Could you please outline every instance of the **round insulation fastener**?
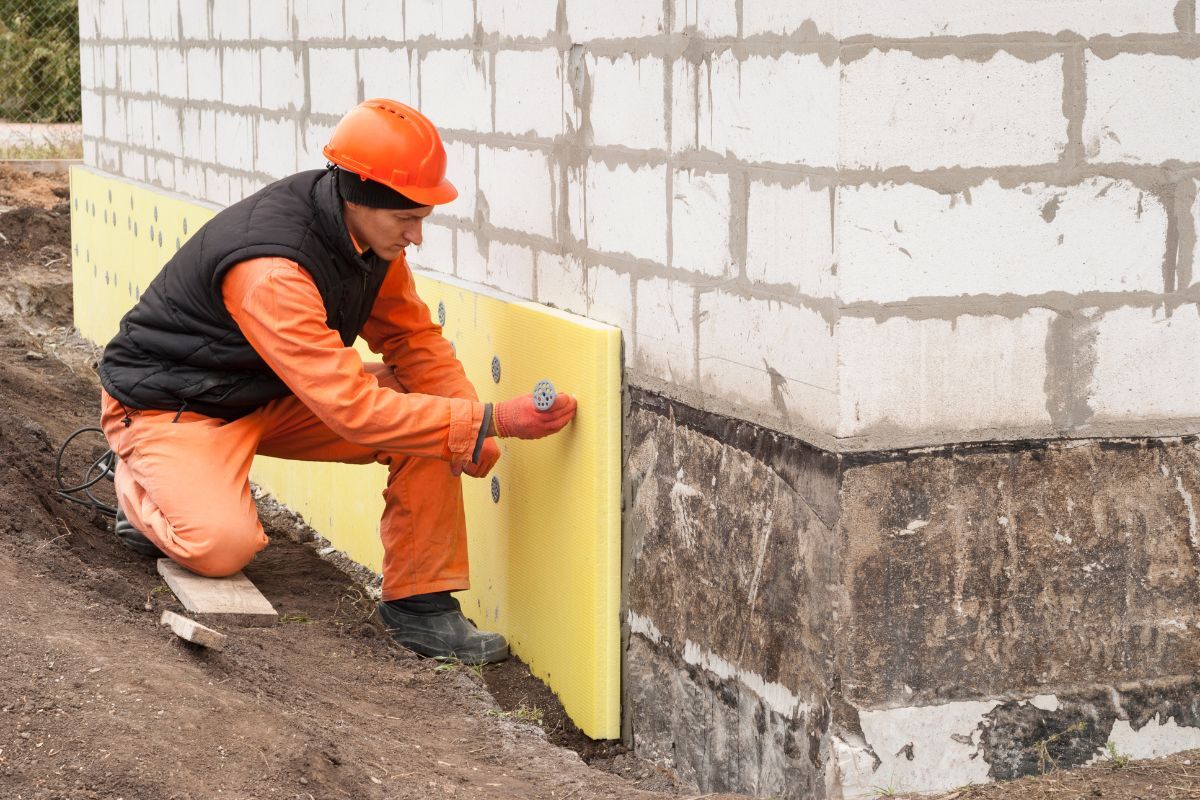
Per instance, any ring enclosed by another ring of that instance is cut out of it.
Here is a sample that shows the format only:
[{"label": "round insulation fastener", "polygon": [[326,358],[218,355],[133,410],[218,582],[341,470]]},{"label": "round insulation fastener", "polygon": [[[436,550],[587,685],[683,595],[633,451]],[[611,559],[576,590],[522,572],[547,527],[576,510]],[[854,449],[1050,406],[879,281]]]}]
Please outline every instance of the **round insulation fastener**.
[{"label": "round insulation fastener", "polygon": [[556,391],[552,383],[547,380],[542,380],[537,383],[534,388],[532,393],[534,404],[538,411],[544,412],[549,410],[553,405],[557,396]]},{"label": "round insulation fastener", "polygon": [[446,310],[443,302],[439,302],[437,309],[437,314],[439,325],[444,327],[446,322]]},{"label": "round insulation fastener", "polygon": [[498,384],[500,382],[501,374],[501,365],[498,356],[493,356],[491,364],[491,374],[494,382]]},{"label": "round insulation fastener", "polygon": [[494,503],[499,503],[500,495],[500,485],[498,476],[493,476],[491,483],[491,495]]}]

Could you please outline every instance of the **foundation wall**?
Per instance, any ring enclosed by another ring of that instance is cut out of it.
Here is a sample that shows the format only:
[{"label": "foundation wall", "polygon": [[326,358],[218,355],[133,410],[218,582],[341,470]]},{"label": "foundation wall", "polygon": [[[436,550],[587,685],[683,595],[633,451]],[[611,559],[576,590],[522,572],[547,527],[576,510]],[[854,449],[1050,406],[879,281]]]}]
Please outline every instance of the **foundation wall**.
[{"label": "foundation wall", "polygon": [[737,790],[778,797],[873,797],[887,791],[933,791],[1090,763],[1111,743],[1123,754],[1158,755],[1200,745],[1199,697],[1192,667],[1200,655],[1200,547],[1192,501],[1200,485],[1200,445],[1193,439],[990,444],[835,456],[762,428],[695,410],[651,394],[634,392],[630,416],[625,554],[626,732],[644,754],[660,759],[708,791]]},{"label": "foundation wall", "polygon": [[1061,763],[1085,763],[1110,737],[1135,754],[1186,746],[1197,730],[1185,664],[1195,656],[1196,562],[1192,434],[1200,422],[1200,292],[1194,283],[1200,171],[1200,52],[1194,0],[1102,0],[867,3],[863,0],[609,0],[81,0],[85,160],[92,167],[223,206],[294,170],[323,167],[320,148],[342,112],[359,100],[385,94],[420,106],[442,129],[460,199],[431,217],[416,265],[621,327],[630,400],[625,420],[625,738],[701,785],[791,797],[854,795],[873,787],[936,788],[1033,771],[1026,754],[1040,742],[1070,743]]}]

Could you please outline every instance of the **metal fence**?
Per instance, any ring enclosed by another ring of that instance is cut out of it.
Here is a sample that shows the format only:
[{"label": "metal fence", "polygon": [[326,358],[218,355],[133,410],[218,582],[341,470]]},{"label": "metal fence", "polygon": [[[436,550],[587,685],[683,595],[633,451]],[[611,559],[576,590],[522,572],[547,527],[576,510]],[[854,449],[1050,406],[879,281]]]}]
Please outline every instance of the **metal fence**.
[{"label": "metal fence", "polygon": [[77,0],[0,0],[0,121],[22,123],[79,123],[81,114],[80,95],[79,21]]}]

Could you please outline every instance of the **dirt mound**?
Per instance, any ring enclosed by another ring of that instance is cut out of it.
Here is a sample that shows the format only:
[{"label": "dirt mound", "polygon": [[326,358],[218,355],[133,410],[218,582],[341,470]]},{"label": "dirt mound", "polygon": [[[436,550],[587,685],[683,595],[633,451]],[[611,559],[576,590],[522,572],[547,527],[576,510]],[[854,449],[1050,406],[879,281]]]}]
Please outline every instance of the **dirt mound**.
[{"label": "dirt mound", "polygon": [[70,209],[66,201],[49,208],[27,206],[13,209],[0,214],[0,259],[9,260],[48,248],[58,255],[65,256],[69,250],[70,234]]},{"label": "dirt mound", "polygon": [[66,175],[58,173],[29,172],[0,163],[0,206],[51,208],[69,196],[69,189]]}]

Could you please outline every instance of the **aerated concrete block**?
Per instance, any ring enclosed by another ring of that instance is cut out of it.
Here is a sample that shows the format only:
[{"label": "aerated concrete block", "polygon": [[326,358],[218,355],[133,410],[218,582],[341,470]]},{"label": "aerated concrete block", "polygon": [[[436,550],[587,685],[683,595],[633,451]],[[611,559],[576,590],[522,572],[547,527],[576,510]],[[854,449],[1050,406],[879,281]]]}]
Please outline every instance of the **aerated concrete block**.
[{"label": "aerated concrete block", "polygon": [[486,283],[523,299],[532,299],[534,295],[534,258],[532,249],[523,246],[498,242],[491,242],[486,273]]},{"label": "aerated concrete block", "polygon": [[1088,161],[1104,163],[1158,164],[1170,160],[1191,162],[1200,161],[1200,61],[1186,57],[1145,53],[1122,53],[1106,59],[1089,51],[1086,62],[1087,108],[1083,125],[1083,144]]},{"label": "aerated concrete block", "polygon": [[258,142],[253,170],[279,179],[297,172],[297,151],[298,129],[296,122],[291,119],[275,119],[260,116],[256,125]]},{"label": "aerated concrete block", "polygon": [[253,0],[211,0],[212,36],[218,40],[235,40],[244,41],[250,37],[250,8]]},{"label": "aerated concrete block", "polygon": [[455,233],[456,261],[456,274],[460,279],[482,284],[487,282],[487,256],[477,237],[473,232],[459,229]]},{"label": "aerated concrete block", "polygon": [[382,98],[395,99],[410,105],[416,103],[416,90],[415,79],[411,70],[412,56],[411,51],[403,48],[372,48],[357,51],[359,81],[362,86],[363,99]]},{"label": "aerated concrete block", "polygon": [[838,191],[840,297],[847,302],[892,302],[912,298],[969,295],[1035,295],[1050,292],[1163,292],[1162,264],[1169,217],[1159,198],[1125,180],[1094,178],[1072,186],[1033,184],[1003,187],[994,179],[952,194],[912,185],[883,184],[841,187]]},{"label": "aerated concrete block", "polygon": [[1063,110],[1063,57],[1055,54],[1029,62],[1001,51],[985,61],[977,61],[950,55],[926,58],[901,50],[873,50],[841,66],[840,100],[841,166],[853,168],[883,168],[904,166],[919,170],[943,168],[1041,164],[1056,163],[1066,145],[1067,123]]},{"label": "aerated concrete block", "polygon": [[159,89],[155,49],[147,46],[130,46],[127,51],[129,60],[128,64],[129,70],[124,76],[123,85],[126,90],[134,93],[154,95],[158,93]]},{"label": "aerated concrete block", "polygon": [[495,57],[496,104],[495,127],[497,132],[520,136],[530,135],[545,138],[552,138],[565,134],[564,77],[562,54],[554,47],[537,50],[501,50]]},{"label": "aerated concrete block", "polygon": [[666,193],[666,168],[653,166],[634,168],[619,163],[612,167],[600,161],[589,161],[586,172],[585,226],[587,245],[592,249],[665,263],[667,234]]},{"label": "aerated concrete block", "polygon": [[131,98],[125,102],[125,143],[141,148],[153,149],[153,119],[154,109],[157,104],[151,101]]},{"label": "aerated concrete block", "polygon": [[746,272],[749,279],[757,283],[794,286],[801,295],[819,298],[834,297],[836,292],[839,254],[835,250],[834,210],[832,206],[833,189],[805,182],[793,186],[754,180],[750,182],[746,226]]},{"label": "aerated concrete block", "polygon": [[840,0],[815,0],[803,3],[779,2],[775,0],[743,0],[743,35],[748,37],[764,35],[785,36],[794,34],[807,26],[815,35],[837,36],[838,11]]},{"label": "aerated concrete block", "polygon": [[214,48],[204,48],[196,47],[187,49],[188,93],[188,99],[195,101],[207,101],[220,102],[222,86],[218,77],[221,73],[219,51]]},{"label": "aerated concrete block", "polygon": [[573,255],[538,251],[535,255],[535,263],[537,278],[537,301],[576,314],[585,314],[587,309],[586,282],[584,267],[580,259]]},{"label": "aerated concrete block", "polygon": [[174,42],[180,40],[180,10],[177,0],[157,0],[148,3],[149,36],[157,40]]},{"label": "aerated concrete block", "polygon": [[253,109],[260,107],[261,86],[260,61],[259,53],[255,49],[226,47],[221,54],[221,69],[222,99],[225,104]]},{"label": "aerated concrete block", "polygon": [[470,38],[474,30],[474,5],[472,0],[406,0],[405,11],[405,38],[409,40],[431,37],[443,42]]},{"label": "aerated concrete block", "polygon": [[174,154],[180,151],[182,142],[181,121],[181,109],[160,102],[153,105],[153,144],[155,149],[163,153]]},{"label": "aerated concrete block", "polygon": [[[404,5],[393,0],[356,0],[345,5],[346,38],[358,40],[383,40],[391,44],[406,42],[404,27]],[[367,97],[392,95],[378,95],[368,93]]]},{"label": "aerated concrete block", "polygon": [[495,33],[507,38],[524,38],[541,39],[555,30],[559,0],[491,0],[478,5],[479,24],[486,33]]},{"label": "aerated concrete block", "polygon": [[250,35],[253,39],[261,41],[282,42],[292,40],[292,27],[293,17],[291,5],[287,3],[272,3],[250,2]]},{"label": "aerated concrete block", "polygon": [[839,65],[824,63],[819,55],[785,53],[778,56],[750,56],[742,60],[726,49],[704,61],[699,69],[698,147],[752,162],[798,163],[808,166],[833,166],[837,165],[839,129]]},{"label": "aerated concrete block", "polygon": [[261,104],[264,109],[279,111],[298,110],[303,106],[305,95],[305,75],[303,61],[301,55],[290,48],[263,47],[259,52],[261,63],[260,71],[262,87],[261,92]]},{"label": "aerated concrete block", "polygon": [[292,0],[292,7],[296,36],[301,41],[312,39],[336,39],[345,36],[345,28],[343,12],[344,4],[341,0]]},{"label": "aerated concrete block", "polygon": [[1119,0],[1112,2],[1097,3],[1092,0],[1070,0],[1048,3],[1037,0],[1009,0],[1001,4],[987,0],[970,0],[949,4],[941,0],[919,0],[883,5],[866,0],[842,0],[839,7],[839,37],[850,37],[869,35],[882,38],[914,39],[923,37],[1021,33],[1031,32],[1049,34],[1068,32],[1088,37],[1106,34],[1116,36],[1144,33],[1169,34],[1178,32],[1176,17],[1177,0]]},{"label": "aerated concrete block", "polygon": [[664,114],[664,64],[663,59],[647,56],[624,55],[614,59],[588,56],[585,62],[591,89],[590,119],[594,144],[600,146],[617,146],[636,149],[666,149],[666,130]]},{"label": "aerated concrete block", "polygon": [[[588,304],[586,314],[591,319],[621,328],[628,337],[633,332],[633,306],[632,281],[629,275],[618,273],[606,266],[594,265],[587,268],[586,279]],[[629,348],[625,348],[627,360],[630,356]]]},{"label": "aerated concrete block", "polygon": [[637,320],[635,365],[638,372],[678,386],[693,384],[696,378],[695,357],[695,332],[693,322],[694,288],[683,283],[662,278],[652,278],[638,281],[636,295]]},{"label": "aerated concrete block", "polygon": [[[212,40],[209,25],[208,4],[207,0],[178,0],[180,29],[182,38],[199,43]],[[113,0],[105,0],[110,3]]]},{"label": "aerated concrete block", "polygon": [[946,318],[912,319],[899,317],[878,321],[872,318],[843,317],[837,324],[839,421],[837,434],[842,437],[903,433],[924,441],[937,440],[939,432],[952,432],[955,437],[992,430],[1048,429],[1052,421],[1047,405],[1047,339],[1053,312],[1034,308],[1016,317],[957,315]]},{"label": "aerated concrete block", "polygon": [[709,38],[726,37],[735,37],[738,32],[737,6],[734,0],[673,0],[673,31],[692,33]]},{"label": "aerated concrete block", "polygon": [[701,293],[699,303],[699,378],[707,394],[729,402],[749,419],[769,420],[771,425],[791,429],[801,427],[833,434],[837,424],[838,359],[833,328],[816,310],[772,300],[742,297],[718,290]]},{"label": "aerated concrete block", "polygon": [[342,48],[314,48],[308,50],[308,85],[312,112],[340,117],[356,105],[358,101],[358,75],[354,51]]},{"label": "aerated concrete block", "polygon": [[504,149],[480,146],[478,182],[479,190],[488,205],[487,219],[493,225],[515,231],[549,237],[553,236],[555,211],[553,181],[548,154],[539,149],[510,148]]},{"label": "aerated concrete block", "polygon": [[449,275],[454,274],[455,269],[453,243],[455,233],[452,229],[427,222],[423,226],[423,242],[417,247],[408,247],[407,256],[410,263],[421,268]]},{"label": "aerated concrete block", "polygon": [[647,3],[640,0],[617,0],[608,4],[599,4],[582,0],[569,0],[565,3],[567,30],[572,42],[585,42],[595,39],[621,39],[654,36],[664,29],[663,6],[658,3]]},{"label": "aerated concrete block", "polygon": [[1129,424],[1151,420],[1183,420],[1200,418],[1200,373],[1195,366],[1200,363],[1200,310],[1194,302],[1171,309],[1125,307],[1104,312],[1095,323],[1094,365],[1087,402],[1094,413],[1094,422],[1123,422]]},{"label": "aerated concrete block", "polygon": [[422,56],[420,69],[421,83],[420,103],[422,112],[435,121],[439,129],[459,129],[480,132],[492,131],[491,118],[492,98],[491,79],[484,54],[465,49],[432,51]]},{"label": "aerated concrete block", "polygon": [[217,150],[221,155],[222,165],[229,168],[248,171],[252,170],[255,146],[254,118],[248,114],[219,110],[216,114],[216,140]]},{"label": "aerated concrete block", "polygon": [[170,45],[165,45],[158,48],[156,54],[157,63],[158,89],[160,95],[170,98],[186,99],[188,95],[187,68],[186,57],[183,50]]},{"label": "aerated concrete block", "polygon": [[468,220],[474,220],[476,209],[477,181],[476,166],[476,146],[468,142],[443,139],[447,157],[446,177],[455,186],[459,193],[457,198],[449,204],[438,207],[437,214]]},{"label": "aerated concrete block", "polygon": [[717,277],[735,273],[730,246],[730,181],[728,175],[720,173],[704,173],[692,170],[676,170],[673,175],[671,236],[672,244],[672,267]]}]

